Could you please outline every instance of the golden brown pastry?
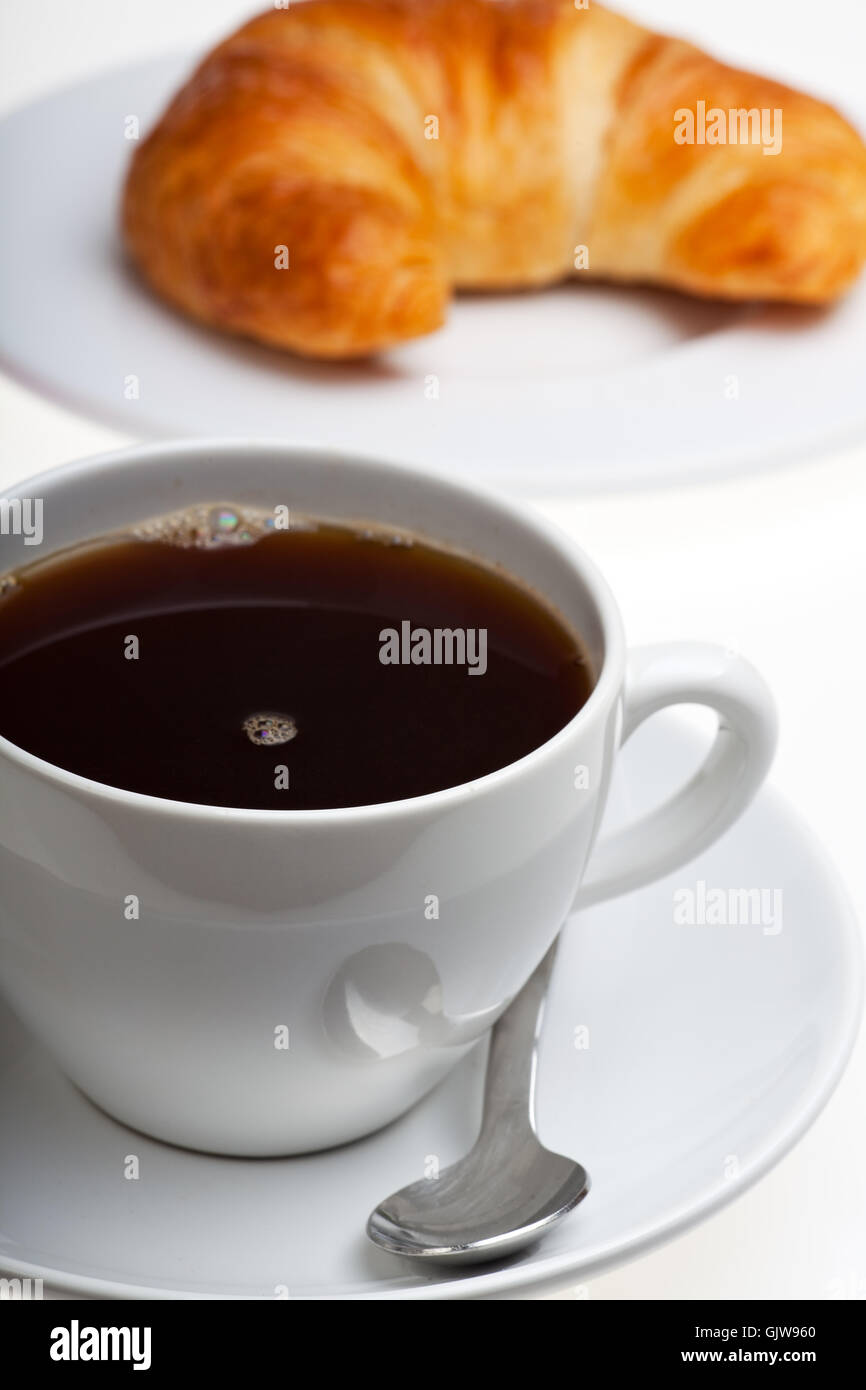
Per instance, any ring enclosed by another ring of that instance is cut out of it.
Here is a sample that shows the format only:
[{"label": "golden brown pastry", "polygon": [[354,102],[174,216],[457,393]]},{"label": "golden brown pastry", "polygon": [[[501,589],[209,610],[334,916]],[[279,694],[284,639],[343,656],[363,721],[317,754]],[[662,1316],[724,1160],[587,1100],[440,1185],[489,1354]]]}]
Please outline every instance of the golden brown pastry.
[{"label": "golden brown pastry", "polygon": [[360,356],[439,327],[454,289],[538,286],[577,274],[661,284],[708,296],[821,303],[848,288],[866,259],[866,148],[856,131],[831,107],[777,83],[721,64],[686,42],[660,37],[592,3],[579,9],[572,0],[311,0],[268,12],[247,24],[208,55],[134,156],[124,196],[124,235],[133,258],[157,292],[199,320],[318,358]]}]

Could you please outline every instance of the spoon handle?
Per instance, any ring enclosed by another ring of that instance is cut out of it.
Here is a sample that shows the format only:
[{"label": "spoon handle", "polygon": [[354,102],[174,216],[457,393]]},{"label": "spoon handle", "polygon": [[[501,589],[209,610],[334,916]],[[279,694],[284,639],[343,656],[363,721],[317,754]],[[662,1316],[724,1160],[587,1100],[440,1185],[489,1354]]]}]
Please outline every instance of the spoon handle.
[{"label": "spoon handle", "polygon": [[537,1053],[546,996],[559,944],[557,937],[530,978],[494,1026],[491,1035],[487,1065],[481,1133],[495,1131],[500,1143],[506,1131],[517,1132],[535,1128],[535,1088]]}]

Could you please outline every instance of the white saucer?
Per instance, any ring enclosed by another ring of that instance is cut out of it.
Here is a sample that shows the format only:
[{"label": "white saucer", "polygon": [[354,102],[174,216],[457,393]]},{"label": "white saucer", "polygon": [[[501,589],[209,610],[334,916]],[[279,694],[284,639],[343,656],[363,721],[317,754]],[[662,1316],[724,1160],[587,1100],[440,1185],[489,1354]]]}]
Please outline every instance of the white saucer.
[{"label": "white saucer", "polygon": [[[477,1126],[485,1054],[482,1044],[411,1114],[366,1141],[308,1158],[245,1161],[198,1156],[148,1140],[94,1109],[41,1052],[5,1008],[0,1013],[0,1263],[5,1273],[44,1278],[45,1286],[83,1295],[133,1297],[440,1298],[506,1296],[572,1284],[677,1233],[734,1198],[778,1160],[814,1120],[840,1076],[857,1032],[862,971],[857,928],[834,872],[810,833],[774,793],[767,792],[715,849],[669,880],[571,919],[560,955],[545,1024],[539,1075],[539,1129],[544,1142],[583,1161],[592,1175],[591,1195],[543,1244],[515,1260],[462,1275],[397,1261],[376,1249],[363,1236],[367,1214],[383,1195],[422,1175],[431,1154],[444,1166],[469,1148]],[[612,806],[612,821],[649,804],[697,761],[696,740],[673,716],[661,716],[637,734],[623,756]],[[773,935],[758,925],[674,925],[673,893],[702,881],[709,887],[782,890],[782,930]],[[123,1177],[128,1154],[139,1157],[139,1180]]]},{"label": "white saucer", "polygon": [[[124,118],[134,112],[145,131],[191,66],[189,59],[154,60],[73,86],[11,114],[0,125],[0,183],[5,195],[0,234],[0,363],[31,386],[133,434],[271,436],[343,450],[363,444],[364,451],[537,492],[666,482],[774,464],[851,437],[866,424],[866,394],[861,390],[860,365],[866,355],[866,277],[834,311],[764,310],[703,302],[664,292],[571,284],[544,293],[466,297],[455,303],[446,329],[390,353],[371,366],[318,365],[197,327],[145,292],[125,267],[116,228],[118,195],[132,146],[124,137]],[[139,397],[126,399],[126,381],[137,377]],[[435,377],[439,399],[428,398]]]}]

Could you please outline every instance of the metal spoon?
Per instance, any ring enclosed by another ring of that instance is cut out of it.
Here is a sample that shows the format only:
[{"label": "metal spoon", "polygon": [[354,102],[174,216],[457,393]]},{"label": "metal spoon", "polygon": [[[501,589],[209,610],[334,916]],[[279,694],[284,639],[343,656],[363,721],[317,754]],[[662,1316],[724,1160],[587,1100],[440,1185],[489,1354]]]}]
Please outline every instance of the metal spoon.
[{"label": "metal spoon", "polygon": [[590,1188],[589,1176],[580,1164],[543,1147],[535,1134],[535,1089],[537,1052],[545,998],[558,945],[555,941],[532,976],[493,1028],[486,1075],[482,1124],[478,1139],[469,1154],[435,1178],[418,1180],[386,1198],[370,1215],[366,1231],[372,1241],[390,1253],[448,1263],[467,1263],[498,1259],[540,1239],[584,1198]]}]

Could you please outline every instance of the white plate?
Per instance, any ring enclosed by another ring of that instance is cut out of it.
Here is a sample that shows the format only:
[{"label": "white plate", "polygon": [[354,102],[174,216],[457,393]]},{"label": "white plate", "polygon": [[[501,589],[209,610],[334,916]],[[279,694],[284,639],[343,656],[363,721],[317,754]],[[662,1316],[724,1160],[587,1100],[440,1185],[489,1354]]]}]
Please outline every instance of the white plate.
[{"label": "white plate", "polygon": [[[674,878],[572,919],[563,944],[547,1012],[539,1072],[539,1132],[546,1143],[585,1162],[593,1178],[590,1196],[543,1244],[513,1261],[463,1275],[397,1261],[370,1245],[362,1232],[368,1211],[386,1194],[421,1175],[430,1154],[446,1165],[470,1147],[477,1126],[484,1059],[483,1044],[409,1115],[368,1140],[310,1158],[249,1161],[198,1156],[151,1141],[101,1114],[63,1077],[4,1008],[0,1014],[0,1263],[7,1273],[42,1277],[48,1286],[86,1295],[132,1297],[272,1297],[281,1288],[291,1297],[438,1298],[501,1296],[571,1284],[670,1237],[738,1195],[779,1159],[815,1118],[841,1074],[857,1031],[862,971],[857,930],[843,893],[814,839],[775,794],[764,792],[745,818],[710,852]],[[648,805],[697,761],[695,738],[672,716],[661,716],[628,744],[614,790],[614,821]],[[757,926],[675,926],[672,892],[703,880],[711,887],[781,889],[783,930],[774,935]],[[130,1153],[139,1157],[139,1180],[124,1179],[124,1161]],[[574,1047],[578,1027],[588,1028],[589,1048]]]},{"label": "white plate", "polygon": [[[466,297],[455,303],[446,329],[387,354],[371,365],[318,365],[197,327],[153,298],[131,275],[123,260],[116,228],[118,194],[132,146],[124,137],[124,118],[135,113],[145,131],[190,67],[189,60],[160,60],[91,79],[14,113],[0,124],[0,182],[5,200],[0,239],[0,362],[29,385],[134,434],[251,434],[390,456],[538,492],[662,482],[775,463],[856,435],[866,424],[860,365],[866,355],[866,281],[832,312],[724,306],[657,291],[570,284],[543,293]],[[136,377],[139,398],[126,399],[126,382]],[[428,398],[435,378],[439,399]]]}]

